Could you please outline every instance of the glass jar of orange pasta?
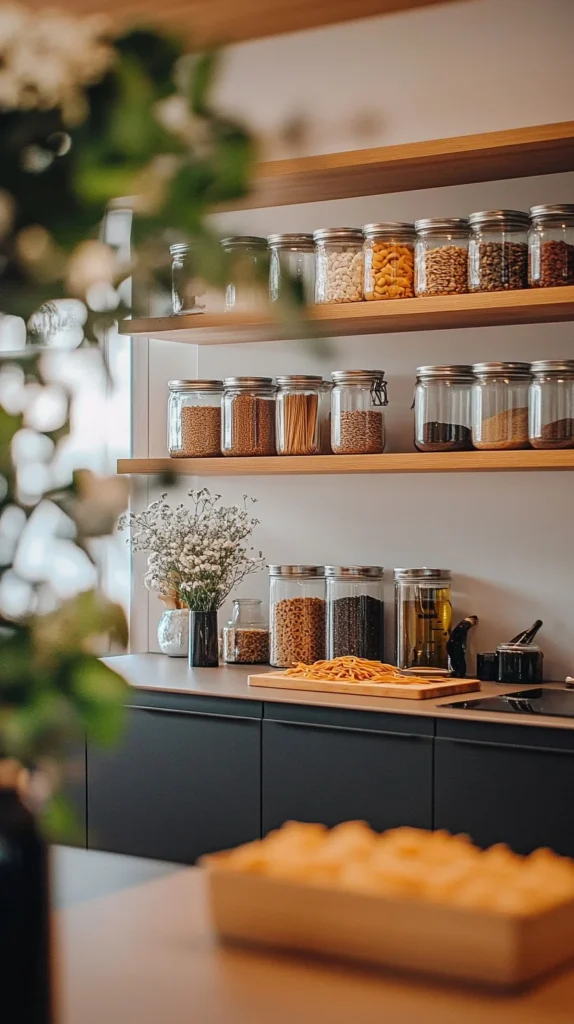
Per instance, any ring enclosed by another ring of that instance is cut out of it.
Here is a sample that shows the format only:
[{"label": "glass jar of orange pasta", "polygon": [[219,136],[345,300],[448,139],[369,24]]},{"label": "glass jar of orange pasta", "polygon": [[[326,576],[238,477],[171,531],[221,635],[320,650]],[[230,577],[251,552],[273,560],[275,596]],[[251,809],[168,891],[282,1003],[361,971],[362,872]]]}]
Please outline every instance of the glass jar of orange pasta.
[{"label": "glass jar of orange pasta", "polygon": [[413,224],[398,222],[385,222],[365,225],[363,229],[364,241],[363,249],[364,259],[364,296],[366,300],[388,300],[414,297],[414,251],[416,236]]}]

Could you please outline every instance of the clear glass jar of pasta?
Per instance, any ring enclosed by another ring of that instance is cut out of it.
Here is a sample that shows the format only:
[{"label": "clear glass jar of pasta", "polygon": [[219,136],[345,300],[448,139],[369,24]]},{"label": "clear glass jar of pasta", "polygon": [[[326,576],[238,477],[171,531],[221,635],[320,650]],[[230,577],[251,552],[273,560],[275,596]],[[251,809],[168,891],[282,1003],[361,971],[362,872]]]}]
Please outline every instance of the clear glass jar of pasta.
[{"label": "clear glass jar of pasta", "polygon": [[365,225],[363,229],[364,241],[363,249],[364,263],[364,296],[366,300],[384,300],[414,297],[414,251],[416,234],[413,224],[398,222],[386,222]]},{"label": "clear glass jar of pasta", "polygon": [[270,663],[275,667],[290,667],[300,662],[311,664],[326,657],[326,609],[324,567],[315,565],[269,565],[270,585]]},{"label": "clear glass jar of pasta", "polygon": [[342,227],[321,229],[314,232],[316,264],[316,286],[315,295],[317,303],[340,303],[361,301],[363,297],[363,235],[360,229]]},{"label": "clear glass jar of pasta", "polygon": [[222,414],[222,452],[224,456],[237,457],[249,457],[275,455],[275,400],[276,388],[271,377],[230,377],[224,379],[223,385]]},{"label": "clear glass jar of pasta", "polygon": [[277,377],[276,409],[276,439],[277,455],[315,455],[321,451],[321,396],[323,389],[323,380],[321,376],[305,375],[288,375]]}]

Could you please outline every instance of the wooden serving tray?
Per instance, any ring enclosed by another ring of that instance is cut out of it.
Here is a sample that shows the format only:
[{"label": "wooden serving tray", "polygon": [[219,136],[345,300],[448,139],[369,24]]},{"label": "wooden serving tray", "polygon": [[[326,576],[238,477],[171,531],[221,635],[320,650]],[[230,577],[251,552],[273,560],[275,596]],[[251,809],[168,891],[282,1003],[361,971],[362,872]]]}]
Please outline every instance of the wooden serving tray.
[{"label": "wooden serving tray", "polygon": [[352,682],[310,679],[303,677],[288,676],[280,672],[271,672],[248,676],[248,685],[304,691],[314,691],[330,693],[339,693],[366,696],[404,698],[418,700],[458,694],[479,690],[480,682],[475,679],[438,679],[426,682],[412,675],[412,682],[396,683]]}]

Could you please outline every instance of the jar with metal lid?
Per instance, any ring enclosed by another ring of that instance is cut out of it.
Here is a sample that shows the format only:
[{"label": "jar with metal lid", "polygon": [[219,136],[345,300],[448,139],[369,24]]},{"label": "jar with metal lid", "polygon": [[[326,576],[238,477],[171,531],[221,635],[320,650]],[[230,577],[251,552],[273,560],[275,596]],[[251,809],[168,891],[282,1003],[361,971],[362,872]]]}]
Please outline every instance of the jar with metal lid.
[{"label": "jar with metal lid", "polygon": [[327,605],[327,658],[354,656],[371,660],[384,661],[384,625],[383,566],[325,566]]},{"label": "jar with metal lid", "polygon": [[531,225],[528,236],[529,258],[529,283],[531,287],[555,287],[569,285],[574,285],[574,203],[560,205],[539,205],[530,209]]},{"label": "jar with metal lid", "polygon": [[320,419],[321,405],[320,401],[323,387],[323,380],[321,376],[305,375],[287,375],[277,377],[276,412],[276,445],[278,455],[314,455],[320,452]]},{"label": "jar with metal lid", "polygon": [[400,568],[394,570],[395,588],[395,661],[399,669],[430,668],[437,670],[448,670],[447,642],[449,638],[452,618],[451,593],[451,570],[423,568]]},{"label": "jar with metal lid", "polygon": [[269,285],[269,255],[266,237],[256,236],[231,236],[220,241],[226,255],[227,267],[227,279],[225,291],[225,311],[248,312],[265,307],[268,303]]},{"label": "jar with metal lid", "polygon": [[511,210],[495,210],[472,213],[468,218],[471,232],[469,244],[469,290],[485,292],[522,289],[528,286],[528,231],[530,219],[527,213]]},{"label": "jar with metal lid", "polygon": [[269,293],[272,303],[290,295],[295,288],[308,306],[315,302],[315,248],[312,234],[303,234],[288,233],[269,235],[268,240],[270,259]]},{"label": "jar with metal lid", "polygon": [[540,647],[536,644],[516,644],[509,643],[498,645],[496,653],[497,659],[497,681],[501,683],[507,683],[526,684],[543,682],[543,654]]},{"label": "jar with metal lid", "polygon": [[529,434],[530,444],[537,449],[547,449],[574,448],[574,360],[543,360],[532,363],[530,368],[533,376],[529,390]]},{"label": "jar with metal lid", "polygon": [[471,413],[471,391],[474,378],[471,365],[456,365],[430,366],[418,367],[414,394],[415,444],[416,449],[423,452],[446,451],[464,451],[472,448]]},{"label": "jar with metal lid", "polygon": [[219,380],[173,380],[168,382],[169,393],[168,404],[168,450],[171,458],[189,458],[216,457],[221,455],[221,405],[223,389],[223,382]]},{"label": "jar with metal lid", "polygon": [[313,235],[315,246],[316,268],[316,279],[315,302],[320,303],[337,303],[361,301],[363,297],[363,235],[361,229],[343,227],[316,230]]},{"label": "jar with metal lid", "polygon": [[222,630],[222,653],[224,662],[228,663],[249,664],[266,664],[269,660],[269,631],[267,625],[263,620],[261,609],[261,600],[244,598],[234,600],[232,618]]},{"label": "jar with metal lid", "polygon": [[364,296],[366,300],[379,300],[409,298],[414,297],[414,251],[416,234],[413,224],[401,222],[385,222],[377,224],[368,224],[363,227],[364,242],[363,246],[364,266]]},{"label": "jar with metal lid", "polygon": [[333,387],[331,398],[331,446],[334,454],[378,454],[384,451],[386,437],[383,407],[388,404],[387,383],[384,377],[384,371],[372,370],[346,370],[332,372]]},{"label": "jar with metal lid", "polygon": [[415,291],[417,296],[460,294],[468,292],[468,250],[469,232],[468,221],[463,218],[426,218],[415,222],[417,237],[415,249]]},{"label": "jar with metal lid", "polygon": [[223,381],[222,420],[222,453],[226,456],[262,456],[275,454],[275,395],[276,389],[272,379],[268,377],[228,377]]},{"label": "jar with metal lid", "polygon": [[518,362],[484,362],[473,365],[474,381],[472,388],[472,437],[474,448],[488,450],[517,450],[529,447],[528,414],[528,399],[531,377],[530,364]]},{"label": "jar with metal lid", "polygon": [[192,248],[187,242],[170,245],[170,253],[172,257],[172,308],[174,314],[181,314],[200,313],[205,311],[205,304],[200,302],[200,298],[205,294],[205,288],[195,274],[192,255]]},{"label": "jar with metal lid", "polygon": [[276,667],[290,667],[299,662],[311,664],[326,657],[326,612],[324,566],[312,565],[270,565],[270,664]]}]

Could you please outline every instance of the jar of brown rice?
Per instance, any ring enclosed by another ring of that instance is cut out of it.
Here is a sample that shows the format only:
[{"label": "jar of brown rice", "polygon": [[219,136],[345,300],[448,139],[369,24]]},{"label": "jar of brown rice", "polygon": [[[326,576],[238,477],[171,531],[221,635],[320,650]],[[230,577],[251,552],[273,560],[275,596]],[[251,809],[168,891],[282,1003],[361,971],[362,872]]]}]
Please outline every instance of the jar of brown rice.
[{"label": "jar of brown rice", "polygon": [[216,457],[221,455],[221,405],[224,383],[220,380],[173,380],[168,382],[169,393],[168,406],[168,435],[167,440],[169,455],[173,458],[189,458]]}]

